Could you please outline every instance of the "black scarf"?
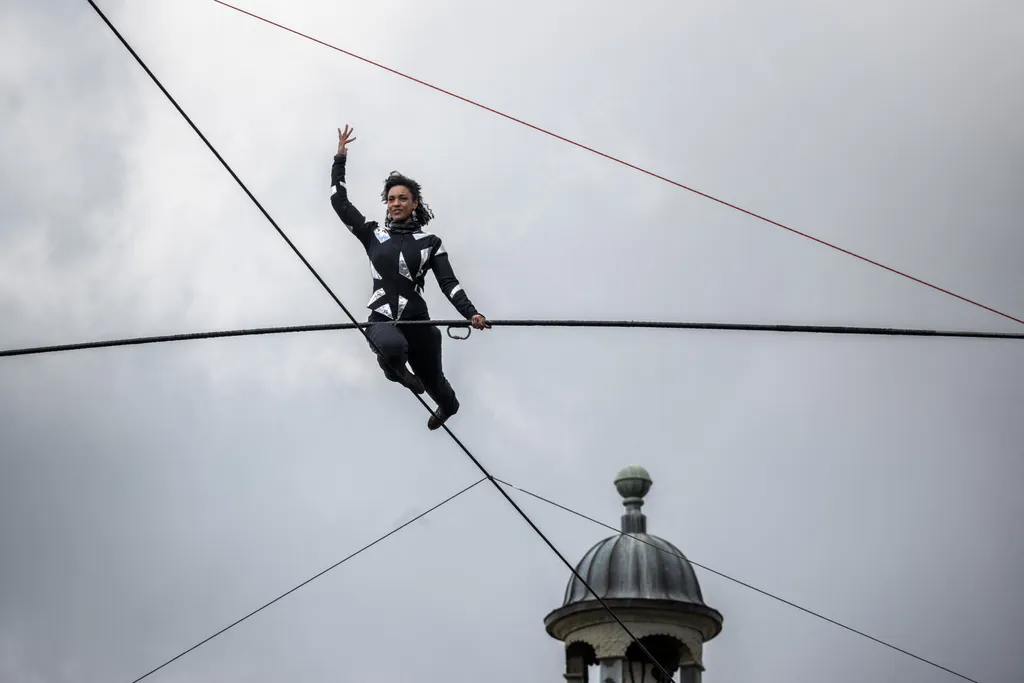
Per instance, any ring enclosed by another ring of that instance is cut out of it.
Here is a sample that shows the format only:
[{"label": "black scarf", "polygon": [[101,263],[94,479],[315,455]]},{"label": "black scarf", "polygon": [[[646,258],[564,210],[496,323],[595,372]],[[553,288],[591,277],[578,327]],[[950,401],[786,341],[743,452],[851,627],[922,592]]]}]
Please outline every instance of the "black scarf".
[{"label": "black scarf", "polygon": [[413,233],[418,231],[422,228],[411,217],[403,221],[393,221],[388,224],[387,227],[390,231],[398,233]]}]

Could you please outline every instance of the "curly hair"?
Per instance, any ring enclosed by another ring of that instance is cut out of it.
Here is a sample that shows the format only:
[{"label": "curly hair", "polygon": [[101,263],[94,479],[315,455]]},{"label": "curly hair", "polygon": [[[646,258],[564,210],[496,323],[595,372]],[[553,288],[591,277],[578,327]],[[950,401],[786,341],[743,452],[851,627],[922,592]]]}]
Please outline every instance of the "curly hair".
[{"label": "curly hair", "polygon": [[[425,226],[434,216],[428,205],[423,201],[421,187],[418,182],[396,171],[392,171],[390,175],[384,180],[384,187],[381,196],[382,202],[386,203],[389,191],[396,186],[403,186],[409,189],[412,196],[419,204],[410,217],[419,226]],[[389,226],[392,221],[390,213],[386,211],[385,226]]]}]

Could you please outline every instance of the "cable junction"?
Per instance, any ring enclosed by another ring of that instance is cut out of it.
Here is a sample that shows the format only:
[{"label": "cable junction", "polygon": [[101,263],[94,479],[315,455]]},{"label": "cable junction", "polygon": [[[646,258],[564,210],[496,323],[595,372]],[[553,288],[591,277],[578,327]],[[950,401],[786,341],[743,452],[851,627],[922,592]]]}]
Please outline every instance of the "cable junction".
[{"label": "cable junction", "polygon": [[[487,320],[494,327],[620,328],[635,329],[655,329],[827,334],[836,335],[901,336],[1019,340],[1024,340],[1024,333],[1008,333],[973,331],[873,327],[697,322],[611,320],[544,320],[521,319],[517,320]],[[431,325],[447,328],[451,339],[466,340],[472,331],[469,321],[460,320],[426,320],[422,321],[401,321],[319,324],[222,330],[127,338],[0,350],[0,358],[80,350],[235,337],[346,330],[385,324],[404,326]],[[464,336],[454,335],[451,330],[465,328],[468,333]]]}]

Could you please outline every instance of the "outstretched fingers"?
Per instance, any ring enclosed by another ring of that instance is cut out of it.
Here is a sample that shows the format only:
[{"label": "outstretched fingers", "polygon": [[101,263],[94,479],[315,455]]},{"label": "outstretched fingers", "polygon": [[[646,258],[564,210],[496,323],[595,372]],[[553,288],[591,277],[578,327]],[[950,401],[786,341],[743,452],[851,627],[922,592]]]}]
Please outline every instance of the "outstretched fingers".
[{"label": "outstretched fingers", "polygon": [[346,123],[344,131],[340,128],[338,130],[338,149],[337,153],[340,155],[346,155],[347,151],[347,145],[357,139],[351,135],[354,133],[354,129],[349,127]]}]

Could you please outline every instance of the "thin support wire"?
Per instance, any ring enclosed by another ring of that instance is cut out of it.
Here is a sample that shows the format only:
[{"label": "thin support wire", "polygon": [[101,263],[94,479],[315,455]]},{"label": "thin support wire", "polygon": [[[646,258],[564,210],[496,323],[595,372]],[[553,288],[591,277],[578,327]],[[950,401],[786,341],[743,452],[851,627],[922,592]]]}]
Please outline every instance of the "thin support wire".
[{"label": "thin support wire", "polygon": [[462,495],[486,480],[486,476],[445,499],[342,559],[237,620],[170,659],[136,679],[131,683],[138,683],[144,679],[198,648],[270,606],[345,563],[441,507]]},{"label": "thin support wire", "polygon": [[671,179],[593,148],[457,94],[316,38],[220,0],[212,0],[218,4],[305,39],[319,44],[358,60],[514,122],[604,158],[762,221],[872,265],[1013,321],[1024,324],[1024,320],[889,266],[824,240]]},{"label": "thin support wire", "polygon": [[643,538],[627,532],[537,494],[499,479],[499,483],[567,512],[617,533],[628,536],[659,551],[687,561],[691,564],[723,578],[827,622],[882,645],[895,651],[973,683],[979,682],[944,666],[894,645],[785,599],[777,595],[740,580],[655,544]]}]

